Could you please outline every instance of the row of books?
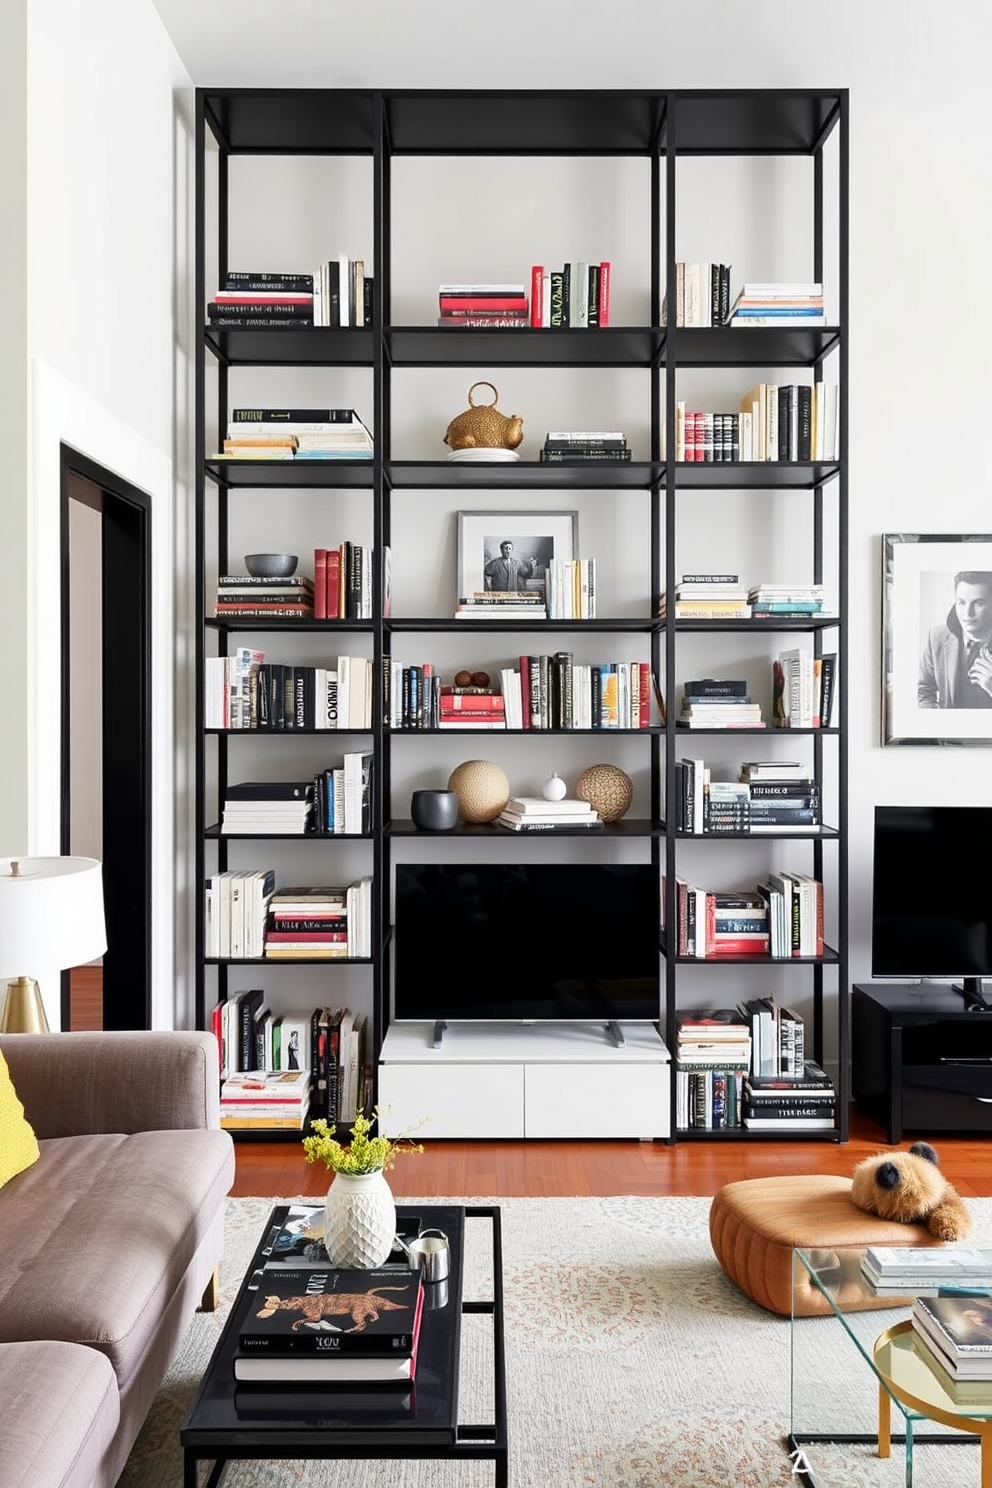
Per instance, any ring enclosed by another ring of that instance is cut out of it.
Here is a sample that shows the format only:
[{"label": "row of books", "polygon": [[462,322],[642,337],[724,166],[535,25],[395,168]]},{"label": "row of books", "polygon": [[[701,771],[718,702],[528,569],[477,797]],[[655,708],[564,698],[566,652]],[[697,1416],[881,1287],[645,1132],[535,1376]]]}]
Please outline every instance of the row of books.
[{"label": "row of books", "polygon": [[[381,1268],[357,1270],[331,1265],[323,1242],[324,1206],[289,1205],[267,1251],[255,1286],[246,1290],[237,1322],[237,1345],[232,1368],[237,1381],[296,1387],[303,1383],[324,1383],[338,1387],[359,1384],[376,1388],[388,1386],[388,1408],[392,1414],[402,1408],[403,1392],[396,1387],[414,1381],[426,1289],[419,1269],[411,1270],[400,1246]],[[409,1243],[417,1231],[408,1227],[402,1237]]]},{"label": "row of books", "polygon": [[610,261],[577,261],[564,263],[561,270],[548,269],[543,265],[532,265],[530,323],[536,327],[601,328],[610,325],[612,266]]},{"label": "row of books", "polygon": [[334,548],[314,548],[314,618],[320,620],[347,619],[372,619],[372,586],[374,548],[345,539]]},{"label": "row of books", "polygon": [[[700,328],[723,325],[730,312],[730,265],[714,263],[677,261],[675,267],[675,323],[677,327]],[[662,306],[662,325],[668,325],[668,296],[666,292]]]},{"label": "row of books", "polygon": [[623,431],[548,431],[539,456],[540,463],[578,464],[629,463],[633,456]]},{"label": "row of books", "polygon": [[596,592],[596,558],[556,559],[548,560],[543,587],[538,590],[486,590],[459,597],[455,618],[493,620],[526,618],[529,622],[548,619],[595,619],[597,603]]},{"label": "row of books", "polygon": [[499,670],[501,693],[491,689],[447,689],[430,663],[407,665],[395,660],[389,663],[386,708],[389,727],[394,730],[439,728],[567,730],[590,729],[642,729],[651,726],[652,673],[648,662],[575,663],[570,652],[551,655],[521,655],[519,669],[509,667]]},{"label": "row of books", "polygon": [[204,724],[208,729],[273,731],[347,729],[361,731],[372,727],[372,661],[364,657],[338,655],[336,663],[323,668],[307,664],[265,662],[264,651],[238,647],[232,655],[205,658]]},{"label": "row of books", "polygon": [[314,295],[314,326],[367,327],[373,325],[373,305],[374,277],[365,272],[365,258],[351,258],[343,253],[321,263],[313,275]]},{"label": "row of books", "polygon": [[769,875],[752,890],[715,891],[706,889],[677,875],[675,879],[675,947],[678,956],[703,959],[731,956],[765,955],[776,958],[813,957],[823,955],[823,884],[810,875],[783,870]]},{"label": "row of books", "polygon": [[836,690],[836,652],[817,657],[801,648],[789,648],[780,653],[772,665],[773,683],[773,725],[780,729],[830,727]]},{"label": "row of books", "polygon": [[348,835],[367,834],[371,831],[373,755],[371,751],[353,751],[344,754],[342,764],[319,771],[308,781],[250,781],[229,785],[225,791],[221,822],[221,835],[261,836]]},{"label": "row of books", "polygon": [[219,960],[362,958],[371,955],[371,878],[360,879],[342,888],[315,886],[291,887],[277,890],[274,869],[228,869],[211,874],[205,885],[205,954]]},{"label": "row of books", "polygon": [[253,327],[370,326],[372,322],[373,277],[365,274],[364,260],[342,254],[320,264],[313,274],[290,271],[231,271],[207,308],[208,321],[212,327]]},{"label": "row of books", "polygon": [[[707,262],[677,261],[675,267],[675,322],[677,327],[696,328],[718,327],[727,324],[734,326],[795,325],[806,326],[826,323],[822,283],[813,281],[746,281],[732,302],[730,298],[730,265]],[[662,325],[668,325],[668,296],[666,292],[662,307]]]},{"label": "row of books", "polygon": [[782,1081],[776,1082],[781,1088],[764,1090],[741,1066],[707,1065],[676,1058],[676,1125],[680,1128],[712,1130],[734,1128],[773,1132],[830,1131],[836,1126],[834,1090],[805,1091]]},{"label": "row of books", "polygon": [[702,757],[684,757],[675,762],[674,814],[677,831],[694,835],[710,835],[751,833],[810,832],[821,825],[820,785],[809,776],[737,782],[711,779],[711,769]]},{"label": "row of books", "polygon": [[820,382],[811,385],[757,383],[742,399],[740,406],[741,415],[750,414],[750,453],[741,457],[760,462],[807,460],[836,460],[839,456],[839,392],[837,384]]},{"label": "row of books", "polygon": [[676,1048],[676,1119],[679,1126],[706,1128],[750,1126],[760,1130],[826,1129],[834,1125],[835,1091],[832,1082],[819,1065],[805,1057],[804,1022],[794,1009],[780,1007],[772,996],[745,1001],[738,1008],[688,1013],[679,1018]]}]

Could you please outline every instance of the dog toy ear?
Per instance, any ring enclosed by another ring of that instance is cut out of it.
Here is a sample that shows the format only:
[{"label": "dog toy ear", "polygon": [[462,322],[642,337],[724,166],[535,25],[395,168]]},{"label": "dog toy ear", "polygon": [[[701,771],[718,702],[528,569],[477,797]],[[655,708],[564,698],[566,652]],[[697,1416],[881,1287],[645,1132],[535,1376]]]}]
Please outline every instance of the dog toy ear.
[{"label": "dog toy ear", "polygon": [[939,1166],[938,1156],[936,1151],[930,1144],[920,1141],[913,1144],[909,1149],[910,1153]]}]

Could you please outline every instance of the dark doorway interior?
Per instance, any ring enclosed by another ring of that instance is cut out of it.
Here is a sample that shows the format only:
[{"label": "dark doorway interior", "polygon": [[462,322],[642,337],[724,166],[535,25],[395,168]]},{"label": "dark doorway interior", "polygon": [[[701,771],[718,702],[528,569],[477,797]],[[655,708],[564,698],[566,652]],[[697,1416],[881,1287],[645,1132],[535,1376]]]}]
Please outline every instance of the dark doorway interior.
[{"label": "dark doorway interior", "polygon": [[[102,858],[108,947],[102,966],[102,1026],[106,1029],[138,1029],[151,1027],[151,666],[150,505],[148,495],[65,444],[61,449],[61,603],[62,625],[61,852],[83,852]],[[79,629],[83,629],[100,657],[82,694],[71,685],[74,632],[78,656]],[[73,793],[92,790],[100,796],[89,838],[98,838],[100,851],[73,839],[82,833],[74,824]],[[95,545],[72,541],[72,533],[87,529],[74,502],[97,518]],[[87,742],[91,744],[99,733],[98,757],[89,777],[77,762]],[[72,1025],[69,974],[62,977],[62,1028]],[[87,586],[73,570],[74,563],[98,566],[99,572]]]}]

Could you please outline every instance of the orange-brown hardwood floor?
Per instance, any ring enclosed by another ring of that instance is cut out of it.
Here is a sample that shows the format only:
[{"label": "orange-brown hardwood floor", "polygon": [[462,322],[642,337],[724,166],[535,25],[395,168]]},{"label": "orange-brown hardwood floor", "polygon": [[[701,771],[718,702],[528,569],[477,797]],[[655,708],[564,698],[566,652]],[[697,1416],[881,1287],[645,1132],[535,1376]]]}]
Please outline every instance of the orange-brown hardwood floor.
[{"label": "orange-brown hardwood floor", "polygon": [[[873,1120],[852,1110],[849,1143],[692,1141],[670,1146],[662,1142],[614,1141],[461,1141],[425,1139],[425,1152],[399,1159],[390,1173],[390,1186],[398,1198],[444,1196],[608,1196],[620,1194],[712,1196],[722,1184],[735,1179],[787,1173],[849,1173],[857,1160],[887,1145],[883,1130]],[[306,1164],[300,1141],[237,1140],[236,1178],[231,1193],[235,1196],[323,1196],[329,1183],[324,1167]],[[945,1176],[965,1196],[992,1196],[992,1143],[987,1139],[932,1135]],[[100,1028],[99,979],[89,967],[72,973],[72,1028]]]}]

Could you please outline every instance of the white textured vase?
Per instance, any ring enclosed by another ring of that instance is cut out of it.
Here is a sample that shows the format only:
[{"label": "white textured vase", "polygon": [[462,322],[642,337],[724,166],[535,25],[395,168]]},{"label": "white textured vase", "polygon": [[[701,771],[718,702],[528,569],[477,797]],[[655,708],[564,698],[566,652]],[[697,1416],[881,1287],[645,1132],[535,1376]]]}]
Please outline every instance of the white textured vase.
[{"label": "white textured vase", "polygon": [[396,1230],[396,1203],[382,1170],[366,1174],[336,1174],[329,1188],[325,1203],[325,1221],[324,1242],[331,1263],[337,1266],[369,1269],[382,1265],[391,1253]]}]

